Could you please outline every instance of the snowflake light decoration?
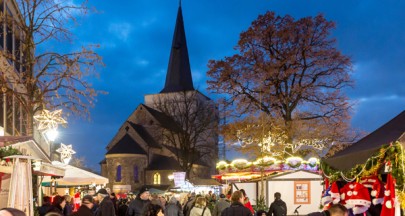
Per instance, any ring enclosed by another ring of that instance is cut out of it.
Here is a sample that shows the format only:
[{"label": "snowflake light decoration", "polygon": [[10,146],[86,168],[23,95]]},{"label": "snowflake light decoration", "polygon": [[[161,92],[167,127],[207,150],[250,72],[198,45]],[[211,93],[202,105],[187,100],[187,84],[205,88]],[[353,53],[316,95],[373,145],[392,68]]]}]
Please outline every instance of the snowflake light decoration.
[{"label": "snowflake light decoration", "polygon": [[62,111],[61,109],[53,111],[53,112],[43,109],[40,114],[34,116],[34,118],[38,123],[38,130],[44,131],[52,129],[56,129],[58,126],[58,124],[66,124],[67,122],[66,120],[62,118],[61,113],[62,115]]},{"label": "snowflake light decoration", "polygon": [[72,145],[66,145],[62,143],[61,142],[61,147],[56,150],[56,152],[60,153],[61,157],[61,160],[64,161],[66,160],[64,159],[71,159],[72,155],[76,153],[72,148]]}]

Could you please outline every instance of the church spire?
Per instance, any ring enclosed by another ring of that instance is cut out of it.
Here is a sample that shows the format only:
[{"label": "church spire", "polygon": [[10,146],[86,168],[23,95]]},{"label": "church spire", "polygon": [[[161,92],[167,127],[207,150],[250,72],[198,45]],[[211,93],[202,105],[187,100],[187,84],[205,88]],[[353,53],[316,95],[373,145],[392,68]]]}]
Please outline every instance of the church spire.
[{"label": "church spire", "polygon": [[191,72],[190,66],[187,46],[185,33],[182,13],[181,4],[181,0],[180,0],[179,5],[175,29],[172,44],[169,62],[166,78],[165,86],[160,93],[178,92],[181,91],[194,90]]}]

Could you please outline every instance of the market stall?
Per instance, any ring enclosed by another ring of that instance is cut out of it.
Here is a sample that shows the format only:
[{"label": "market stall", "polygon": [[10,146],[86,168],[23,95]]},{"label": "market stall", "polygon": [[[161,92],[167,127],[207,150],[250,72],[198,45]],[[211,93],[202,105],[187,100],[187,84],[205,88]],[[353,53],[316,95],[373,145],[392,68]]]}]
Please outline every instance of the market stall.
[{"label": "market stall", "polygon": [[404,159],[405,131],[405,111],[394,118],[376,130],[354,144],[330,158],[323,160],[321,167],[324,177],[324,182],[326,191],[323,195],[322,204],[326,206],[335,203],[340,203],[345,205],[353,212],[359,214],[367,212],[372,215],[380,215],[387,216],[400,215],[400,208],[405,209]]}]

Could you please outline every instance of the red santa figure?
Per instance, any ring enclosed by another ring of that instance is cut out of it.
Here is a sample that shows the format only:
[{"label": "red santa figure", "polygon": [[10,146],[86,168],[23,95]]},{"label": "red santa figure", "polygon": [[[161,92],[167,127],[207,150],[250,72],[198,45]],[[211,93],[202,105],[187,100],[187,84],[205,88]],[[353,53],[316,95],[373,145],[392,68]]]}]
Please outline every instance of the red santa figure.
[{"label": "red santa figure", "polygon": [[384,196],[384,200],[382,204],[382,208],[381,215],[388,216],[394,216],[395,214],[395,180],[390,173],[387,176],[387,182],[385,186]]}]

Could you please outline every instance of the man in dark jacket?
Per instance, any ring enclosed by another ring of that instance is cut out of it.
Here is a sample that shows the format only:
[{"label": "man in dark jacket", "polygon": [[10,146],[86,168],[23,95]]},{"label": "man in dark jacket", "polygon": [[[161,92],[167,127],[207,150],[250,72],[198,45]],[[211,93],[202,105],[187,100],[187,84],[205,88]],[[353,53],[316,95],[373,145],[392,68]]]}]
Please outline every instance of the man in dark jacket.
[{"label": "man in dark jacket", "polygon": [[287,209],[286,204],[285,202],[281,200],[281,194],[278,192],[277,191],[274,195],[275,199],[273,203],[270,206],[267,216],[286,216],[287,214]]},{"label": "man in dark jacket", "polygon": [[78,210],[78,211],[73,213],[72,216],[94,216],[92,209],[94,204],[93,201],[94,203],[93,197],[90,195],[85,195],[82,199],[82,203]]},{"label": "man in dark jacket", "polygon": [[99,204],[99,208],[97,210],[95,215],[98,216],[115,216],[115,209],[113,204],[107,191],[108,190],[101,188],[103,189],[99,189],[97,193],[97,197],[100,202]]},{"label": "man in dark jacket", "polygon": [[145,186],[141,188],[138,194],[134,200],[130,202],[126,215],[127,216],[143,216],[144,211],[146,206],[152,201],[149,200],[150,194],[149,189]]},{"label": "man in dark jacket", "polygon": [[252,214],[250,210],[243,205],[243,202],[244,198],[242,192],[238,191],[236,191],[232,194],[231,198],[232,204],[227,208],[223,210],[221,216],[252,216]]},{"label": "man in dark jacket", "polygon": [[47,196],[44,196],[43,198],[43,202],[42,206],[38,208],[38,211],[40,216],[44,216],[49,210],[51,207],[51,197]]},{"label": "man in dark jacket", "polygon": [[223,210],[230,206],[230,203],[226,200],[226,196],[224,194],[220,194],[220,196],[219,200],[215,205],[212,216],[221,216]]}]

